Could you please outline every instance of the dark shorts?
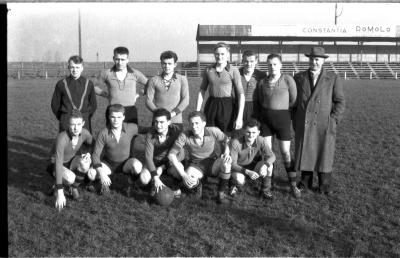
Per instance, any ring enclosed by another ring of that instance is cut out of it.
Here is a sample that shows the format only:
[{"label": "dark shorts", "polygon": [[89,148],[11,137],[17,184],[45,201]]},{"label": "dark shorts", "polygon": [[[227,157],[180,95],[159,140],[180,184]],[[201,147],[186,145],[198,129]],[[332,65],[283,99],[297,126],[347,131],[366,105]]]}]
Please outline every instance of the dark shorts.
[{"label": "dark shorts", "polygon": [[290,129],[291,125],[291,115],[289,110],[269,110],[263,109],[261,113],[261,135],[265,137],[266,136],[272,136],[276,135],[277,139],[284,141],[291,141],[291,133]]},{"label": "dark shorts", "polygon": [[251,119],[253,118],[254,108],[253,101],[246,101],[245,104],[243,114],[243,126]]},{"label": "dark shorts", "polygon": [[204,109],[204,113],[206,117],[207,122],[207,126],[214,126],[218,128],[225,133],[233,131],[233,126],[235,117],[234,110],[234,103],[231,97],[221,98],[209,97],[206,102]]},{"label": "dark shorts", "polygon": [[114,162],[106,160],[104,160],[100,161],[107,165],[110,169],[112,174],[124,173],[123,172],[123,167],[125,164],[130,158],[127,158],[127,159],[121,162]]},{"label": "dark shorts", "polygon": [[[136,106],[124,106],[125,110],[125,118],[124,122],[129,123],[133,123],[138,124],[138,114]],[[108,127],[109,123],[108,119],[109,115],[109,105],[106,109],[105,118],[106,116],[106,124]]]},{"label": "dark shorts", "polygon": [[203,175],[212,175],[212,168],[214,163],[216,159],[216,157],[212,157],[208,158],[201,160],[190,161],[188,167],[193,167],[197,169],[203,173]]},{"label": "dark shorts", "polygon": [[[258,163],[258,162],[262,161],[262,159],[261,155],[259,155],[255,157],[252,162],[246,165],[241,165],[243,168],[254,171]],[[236,173],[241,173],[241,171],[232,171]]]}]

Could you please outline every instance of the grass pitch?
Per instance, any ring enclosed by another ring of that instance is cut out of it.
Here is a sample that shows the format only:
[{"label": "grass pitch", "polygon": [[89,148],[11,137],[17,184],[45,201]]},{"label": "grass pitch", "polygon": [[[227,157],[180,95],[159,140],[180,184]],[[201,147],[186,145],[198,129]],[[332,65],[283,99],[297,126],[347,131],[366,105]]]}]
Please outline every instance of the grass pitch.
[{"label": "grass pitch", "polygon": [[[186,198],[175,200],[170,207],[161,207],[151,202],[143,191],[128,199],[121,190],[126,186],[124,175],[117,178],[116,187],[109,196],[101,196],[80,190],[83,199],[82,203],[67,199],[67,207],[60,213],[54,209],[54,199],[45,193],[52,180],[45,172],[46,162],[58,125],[50,109],[50,102],[56,80],[9,80],[8,85],[8,245],[10,256],[341,256],[400,257],[400,157],[400,81],[345,81],[346,110],[344,119],[338,128],[337,145],[333,177],[336,195],[332,197],[309,194],[297,200],[290,196],[285,187],[287,180],[278,152],[276,181],[279,187],[274,193],[275,199],[271,202],[257,198],[256,184],[248,183],[244,193],[228,206],[216,205],[216,181],[211,179],[205,187],[205,197],[201,200]],[[104,122],[105,99],[98,98],[99,106],[94,117],[94,132],[98,132]],[[138,103],[140,124],[150,125],[150,117],[141,97]],[[185,115],[194,108],[199,79],[190,79],[191,101]]]}]

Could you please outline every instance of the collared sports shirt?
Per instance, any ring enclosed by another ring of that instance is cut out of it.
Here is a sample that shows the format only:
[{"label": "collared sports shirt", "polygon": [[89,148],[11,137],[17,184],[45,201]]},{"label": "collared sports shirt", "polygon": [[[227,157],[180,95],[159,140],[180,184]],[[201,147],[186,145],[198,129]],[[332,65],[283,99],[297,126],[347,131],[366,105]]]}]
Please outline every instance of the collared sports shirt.
[{"label": "collared sports shirt", "polygon": [[189,104],[189,91],[187,78],[185,76],[175,73],[172,77],[170,86],[167,89],[164,84],[162,75],[158,75],[150,78],[146,86],[147,90],[146,97],[146,106],[153,112],[158,108],[164,108],[171,112],[174,111],[177,115],[171,119],[171,123],[182,123],[182,112],[186,109]]},{"label": "collared sports shirt", "polygon": [[268,81],[268,77],[266,77],[259,82],[257,86],[254,102],[259,112],[262,108],[270,110],[289,110],[294,104],[296,100],[297,95],[297,91],[296,84],[292,76],[284,74],[281,74],[280,78],[276,82],[272,84]]},{"label": "collared sports shirt", "polygon": [[168,129],[168,134],[167,132],[166,140],[162,143],[159,142],[158,134],[155,129],[154,129],[146,134],[145,143],[145,156],[146,166],[150,172],[154,172],[156,169],[156,165],[161,163],[168,162],[168,153],[172,146],[173,146],[181,131],[179,127],[173,124],[171,124]]},{"label": "collared sports shirt", "polygon": [[50,153],[51,157],[51,161],[55,163],[55,170],[57,174],[62,174],[63,170],[63,164],[71,160],[76,154],[80,149],[83,143],[86,143],[90,145],[93,143],[93,137],[87,129],[83,128],[81,133],[78,137],[78,141],[74,148],[72,146],[72,136],[68,130],[60,132],[57,137],[53,145]]},{"label": "collared sports shirt", "polygon": [[99,133],[96,140],[95,145],[94,151],[92,156],[93,166],[94,168],[101,167],[101,163],[100,156],[104,150],[104,154],[103,158],[108,161],[116,163],[122,162],[131,156],[131,145],[133,137],[138,134],[138,125],[131,123],[123,123],[122,128],[121,135],[118,143],[115,137],[110,128],[107,127],[102,129]]},{"label": "collared sports shirt", "polygon": [[254,100],[254,93],[256,89],[257,83],[262,79],[266,77],[266,73],[261,71],[257,69],[255,69],[249,81],[247,81],[244,75],[244,69],[243,67],[239,69],[239,71],[241,76],[241,80],[244,92],[245,97],[245,101],[249,102]]},{"label": "collared sports shirt", "polygon": [[102,72],[100,78],[100,80],[106,84],[109,96],[108,99],[110,104],[120,104],[124,106],[134,106],[136,102],[137,87],[137,83],[142,83],[140,84],[146,85],[148,78],[139,71],[131,67],[127,66],[127,74],[124,80],[122,81],[119,80],[116,75],[116,71],[115,66],[110,69]]},{"label": "collared sports shirt", "polygon": [[261,155],[266,165],[268,163],[272,164],[276,159],[275,155],[272,151],[268,146],[265,139],[259,135],[251,146],[247,146],[244,135],[237,139],[233,139],[231,142],[230,154],[232,159],[232,171],[239,172],[244,168],[241,166],[249,165],[253,161],[255,157]]},{"label": "collared sports shirt", "polygon": [[186,149],[189,155],[189,161],[199,161],[211,157],[215,156],[214,150],[217,142],[222,142],[227,140],[227,136],[217,127],[205,127],[204,132],[203,141],[203,145],[198,145],[195,140],[195,136],[193,134],[191,130],[187,130],[181,133],[169,152],[176,155],[184,148]]},{"label": "collared sports shirt", "polygon": [[[244,93],[241,79],[240,74],[238,69],[228,64],[221,72],[216,72],[216,64],[206,67],[202,75],[202,81],[200,89],[206,91],[208,88],[210,96],[218,98],[231,97],[236,94],[239,95]],[[232,93],[232,89],[236,89],[234,93]]]}]

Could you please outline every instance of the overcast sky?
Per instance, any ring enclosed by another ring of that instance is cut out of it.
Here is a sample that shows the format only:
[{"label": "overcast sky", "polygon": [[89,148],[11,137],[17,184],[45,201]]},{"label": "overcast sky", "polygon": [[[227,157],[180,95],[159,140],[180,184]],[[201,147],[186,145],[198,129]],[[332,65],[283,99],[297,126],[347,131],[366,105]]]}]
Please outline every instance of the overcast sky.
[{"label": "overcast sky", "polygon": [[[163,50],[172,50],[177,52],[180,61],[196,61],[196,32],[198,24],[211,25],[259,25],[314,24],[334,24],[335,4],[330,3],[153,3],[97,3],[8,3],[8,61],[44,61],[67,60],[69,56],[78,53],[78,10],[81,9],[82,43],[82,55],[86,61],[95,61],[99,53],[99,61],[111,61],[113,48],[120,45],[127,46],[132,53],[130,57],[131,61],[158,61],[159,55]],[[400,25],[400,3],[341,3],[337,5],[339,11],[343,8],[343,13],[338,19],[338,24],[385,25]]]}]

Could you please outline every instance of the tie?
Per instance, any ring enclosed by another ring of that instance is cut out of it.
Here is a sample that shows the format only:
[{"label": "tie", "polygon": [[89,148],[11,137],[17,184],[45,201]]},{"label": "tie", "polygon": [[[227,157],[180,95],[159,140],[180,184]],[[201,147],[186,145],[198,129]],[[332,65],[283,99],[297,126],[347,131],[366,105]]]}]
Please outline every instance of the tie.
[{"label": "tie", "polygon": [[313,90],[316,85],[318,77],[318,75],[316,75],[313,73],[311,73],[312,84],[312,88]]}]

